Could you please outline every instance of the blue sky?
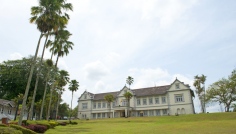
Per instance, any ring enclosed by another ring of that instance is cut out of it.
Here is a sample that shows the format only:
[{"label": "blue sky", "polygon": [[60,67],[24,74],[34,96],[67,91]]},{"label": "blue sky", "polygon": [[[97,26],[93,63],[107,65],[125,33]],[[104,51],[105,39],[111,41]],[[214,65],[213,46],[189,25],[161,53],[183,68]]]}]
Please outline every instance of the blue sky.
[{"label": "blue sky", "polygon": [[[74,5],[74,11],[69,13],[71,17],[70,21],[68,25],[68,30],[73,34],[70,39],[75,45],[73,51],[67,56],[59,59],[59,67],[69,71],[71,79],[77,79],[80,83],[80,88],[75,94],[73,104],[75,107],[77,99],[86,89],[90,92],[96,93],[120,90],[125,84],[125,80],[130,74],[134,79],[134,83],[130,88],[138,88],[170,84],[176,77],[181,81],[187,84],[193,85],[193,77],[198,74],[203,74],[207,76],[206,87],[223,77],[227,77],[236,66],[236,0],[230,0],[225,1],[219,0],[116,0],[67,0]],[[30,13],[30,8],[37,5],[37,0],[14,0],[9,1],[1,0],[0,11],[1,22],[0,29],[1,30],[0,37],[1,42],[0,57],[0,62],[11,59],[16,59],[34,54],[38,38],[40,33],[36,30],[36,25],[29,23]],[[61,96],[65,102],[69,103],[71,94],[68,90]],[[214,112],[220,111],[220,107],[216,105],[207,106],[207,111]],[[195,97],[195,109],[199,113],[199,100]],[[50,58],[50,53],[46,52],[45,58]],[[41,56],[42,47],[38,53]]]}]

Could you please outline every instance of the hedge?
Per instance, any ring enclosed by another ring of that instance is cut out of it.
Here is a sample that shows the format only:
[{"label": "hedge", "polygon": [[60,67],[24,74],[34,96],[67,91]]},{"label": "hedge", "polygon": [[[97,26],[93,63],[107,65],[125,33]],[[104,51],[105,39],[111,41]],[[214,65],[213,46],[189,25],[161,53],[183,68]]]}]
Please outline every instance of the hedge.
[{"label": "hedge", "polygon": [[[13,128],[9,127],[4,127],[0,126],[0,134],[24,134],[19,130],[17,130]],[[0,123],[0,125],[1,125],[1,124]]]},{"label": "hedge", "polygon": [[10,124],[10,127],[14,128],[21,131],[23,134],[37,134],[37,133],[31,130],[18,125]]}]

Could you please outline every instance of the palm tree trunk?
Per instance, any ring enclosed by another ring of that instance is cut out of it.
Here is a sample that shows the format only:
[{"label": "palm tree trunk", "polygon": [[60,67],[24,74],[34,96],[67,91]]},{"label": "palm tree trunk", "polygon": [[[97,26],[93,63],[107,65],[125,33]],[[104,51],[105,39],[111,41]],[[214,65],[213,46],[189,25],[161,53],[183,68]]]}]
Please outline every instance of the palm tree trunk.
[{"label": "palm tree trunk", "polygon": [[33,110],[35,99],[36,94],[38,85],[39,77],[39,76],[41,72],[42,67],[42,63],[43,59],[46,46],[47,41],[48,39],[48,37],[49,31],[46,36],[46,38],[43,49],[42,54],[40,61],[39,65],[40,63],[38,74],[37,72],[36,83],[35,84],[33,96],[31,106],[29,116],[30,120],[32,120],[33,114]]},{"label": "palm tree trunk", "polygon": [[57,67],[59,56],[57,54],[57,58],[55,66]]},{"label": "palm tree trunk", "polygon": [[61,95],[59,90],[58,96],[58,100],[56,110],[56,115],[55,120],[57,120],[58,110],[59,105],[60,101],[60,97]]},{"label": "palm tree trunk", "polygon": [[70,117],[69,121],[71,121],[72,110],[72,106],[73,96],[73,92],[72,90],[72,95],[71,104],[71,108]]},{"label": "palm tree trunk", "polygon": [[46,82],[45,85],[44,93],[41,107],[39,120],[43,119],[42,118],[43,111],[44,107],[44,103],[46,95],[47,87],[47,83],[49,82],[47,82],[49,74],[49,72],[48,70],[47,76],[45,82]]},{"label": "palm tree trunk", "polygon": [[43,37],[43,33],[42,32],[38,41],[38,45],[37,45],[35,54],[31,67],[30,73],[29,75],[27,84],[23,100],[22,107],[20,114],[20,116],[18,124],[19,125],[21,126],[22,122],[23,114],[24,114],[24,110],[26,107],[26,102],[28,95],[29,90],[31,82],[34,69],[36,60],[38,53],[39,48],[41,39]]},{"label": "palm tree trunk", "polygon": [[[50,89],[50,98],[48,108],[47,114],[47,118],[45,119],[49,120],[50,113],[51,105],[52,96],[52,92],[54,88],[54,84],[52,82],[52,85]],[[52,61],[53,55],[53,54],[52,52],[51,59]],[[54,82],[54,75],[52,79],[53,79]]]}]

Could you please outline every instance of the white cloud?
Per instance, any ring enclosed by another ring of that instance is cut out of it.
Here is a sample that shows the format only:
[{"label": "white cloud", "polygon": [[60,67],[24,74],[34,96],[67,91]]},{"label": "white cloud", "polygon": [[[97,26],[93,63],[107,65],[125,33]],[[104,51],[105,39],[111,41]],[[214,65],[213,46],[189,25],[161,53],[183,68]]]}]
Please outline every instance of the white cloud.
[{"label": "white cloud", "polygon": [[16,52],[10,55],[10,60],[14,60],[21,59],[23,56],[19,53]]},{"label": "white cloud", "polygon": [[98,61],[93,62],[86,64],[84,68],[85,72],[86,78],[90,80],[100,80],[101,78],[109,73],[109,70],[102,62],[98,60]]}]

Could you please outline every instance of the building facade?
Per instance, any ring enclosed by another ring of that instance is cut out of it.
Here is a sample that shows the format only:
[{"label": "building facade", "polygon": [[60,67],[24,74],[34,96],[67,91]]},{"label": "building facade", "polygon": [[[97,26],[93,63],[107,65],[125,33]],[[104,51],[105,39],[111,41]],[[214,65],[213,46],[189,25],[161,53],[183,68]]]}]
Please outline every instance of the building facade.
[{"label": "building facade", "polygon": [[[78,106],[78,118],[83,119],[92,119],[107,118],[111,117],[112,118],[127,117],[128,115],[132,117],[147,116],[161,116],[165,115],[188,114],[195,114],[194,108],[193,101],[194,94],[189,85],[182,82],[177,79],[169,85],[153,87],[144,88],[136,89],[130,89],[125,86],[119,91],[115,92],[102,93],[94,94],[86,91],[79,97]],[[130,106],[127,105],[128,102],[124,96],[124,92],[129,92],[134,96],[130,100]],[[112,94],[115,98],[111,105],[104,99],[105,96],[111,94]]]},{"label": "building facade", "polygon": [[13,120],[15,116],[16,108],[15,103],[13,101],[3,100],[5,99],[0,99],[0,120],[3,118],[9,118],[7,119]]}]

